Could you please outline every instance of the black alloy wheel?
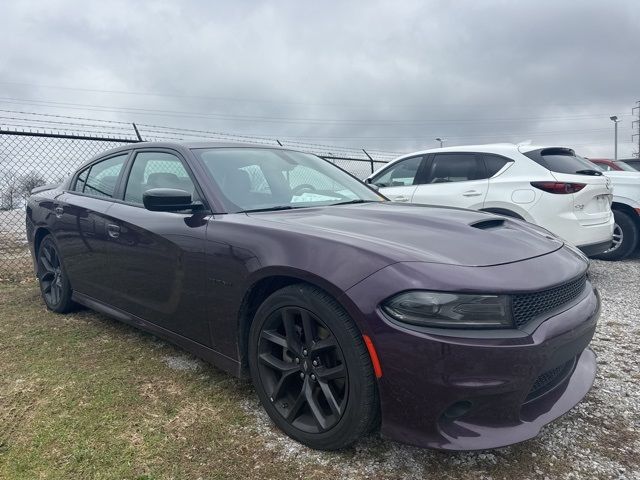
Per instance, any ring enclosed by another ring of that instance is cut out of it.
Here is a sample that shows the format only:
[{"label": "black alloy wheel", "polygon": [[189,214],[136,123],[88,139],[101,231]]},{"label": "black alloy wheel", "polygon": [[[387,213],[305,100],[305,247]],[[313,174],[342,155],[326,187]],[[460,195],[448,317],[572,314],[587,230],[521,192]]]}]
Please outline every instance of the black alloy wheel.
[{"label": "black alloy wheel", "polygon": [[344,309],[326,292],[307,284],[295,284],[280,289],[267,298],[256,312],[249,335],[248,356],[250,370],[260,401],[271,418],[284,432],[296,440],[312,448],[331,450],[345,448],[378,426],[379,404],[376,380],[370,358],[361,333]]},{"label": "black alloy wheel", "polygon": [[300,307],[284,307],[272,312],[262,331],[258,346],[259,375],[275,408],[292,426],[309,433],[318,433],[328,430],[338,422],[343,414],[348,394],[348,373],[343,356],[334,337],[325,324],[312,312]]},{"label": "black alloy wheel", "polygon": [[37,264],[37,275],[39,282],[42,295],[46,305],[51,310],[60,313],[64,313],[69,311],[73,308],[73,303],[71,299],[71,288],[62,263],[57,247],[51,236],[46,236],[42,241],[39,248]]}]

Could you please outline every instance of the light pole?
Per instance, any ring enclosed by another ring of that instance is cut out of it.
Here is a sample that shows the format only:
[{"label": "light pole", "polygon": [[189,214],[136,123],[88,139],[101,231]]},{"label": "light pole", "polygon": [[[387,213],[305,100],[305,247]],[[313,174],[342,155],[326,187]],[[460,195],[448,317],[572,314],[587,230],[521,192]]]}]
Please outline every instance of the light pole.
[{"label": "light pole", "polygon": [[614,161],[617,161],[618,155],[618,124],[620,120],[619,120],[617,116],[612,116],[611,115],[610,120],[614,122]]},{"label": "light pole", "polygon": [[443,148],[444,142],[447,139],[438,137],[434,139],[440,143],[440,148]]}]

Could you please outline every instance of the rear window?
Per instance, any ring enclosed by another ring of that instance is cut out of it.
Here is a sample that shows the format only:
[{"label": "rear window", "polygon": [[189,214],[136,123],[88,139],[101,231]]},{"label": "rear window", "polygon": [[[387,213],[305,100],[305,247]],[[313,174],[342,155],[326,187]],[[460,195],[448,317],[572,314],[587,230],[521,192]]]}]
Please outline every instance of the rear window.
[{"label": "rear window", "polygon": [[535,150],[523,154],[542,166],[553,172],[571,174],[593,174],[594,171],[600,174],[599,169],[594,168],[593,164],[587,160],[575,154],[574,150],[561,148],[553,148],[549,149]]}]

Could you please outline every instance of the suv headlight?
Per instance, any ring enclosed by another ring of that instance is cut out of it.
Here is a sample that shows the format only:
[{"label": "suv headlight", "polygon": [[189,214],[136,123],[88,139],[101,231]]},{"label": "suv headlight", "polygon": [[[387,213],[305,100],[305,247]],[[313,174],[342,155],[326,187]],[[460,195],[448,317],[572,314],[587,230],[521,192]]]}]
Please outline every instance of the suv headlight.
[{"label": "suv headlight", "polygon": [[513,326],[509,297],[502,295],[487,295],[465,294],[423,291],[409,291],[397,295],[384,302],[382,306],[383,311],[397,321],[420,326],[448,328],[508,328]]}]

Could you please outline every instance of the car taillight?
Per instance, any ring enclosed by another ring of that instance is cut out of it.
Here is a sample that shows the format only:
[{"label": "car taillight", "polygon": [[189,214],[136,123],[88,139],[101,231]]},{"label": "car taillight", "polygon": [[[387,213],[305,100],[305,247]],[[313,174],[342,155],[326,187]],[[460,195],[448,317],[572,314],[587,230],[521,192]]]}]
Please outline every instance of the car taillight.
[{"label": "car taillight", "polygon": [[554,182],[543,181],[541,182],[531,182],[532,186],[539,189],[549,193],[558,194],[568,194],[575,193],[583,189],[587,185],[582,183]]}]

